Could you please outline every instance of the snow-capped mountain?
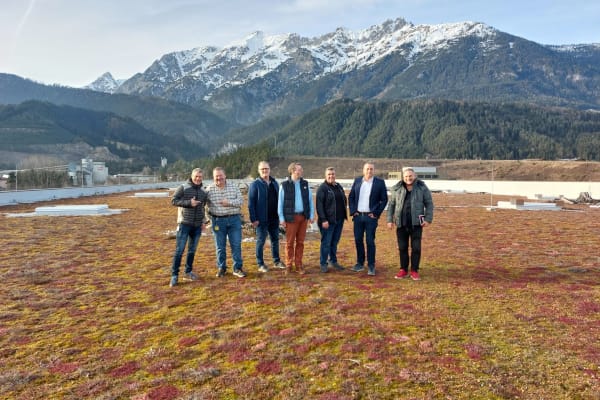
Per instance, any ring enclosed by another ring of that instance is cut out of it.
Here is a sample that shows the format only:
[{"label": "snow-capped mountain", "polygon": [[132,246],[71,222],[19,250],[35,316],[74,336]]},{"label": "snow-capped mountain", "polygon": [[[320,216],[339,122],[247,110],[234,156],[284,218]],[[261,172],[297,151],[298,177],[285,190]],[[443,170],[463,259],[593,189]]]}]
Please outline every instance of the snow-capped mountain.
[{"label": "snow-capped mountain", "polygon": [[110,93],[114,93],[118,88],[125,80],[123,79],[118,80],[114,78],[110,72],[106,72],[94,81],[88,85],[83,88],[89,89],[101,92]]},{"label": "snow-capped mountain", "polygon": [[328,74],[355,70],[375,63],[394,52],[400,52],[410,59],[427,50],[446,48],[456,38],[472,35],[483,37],[495,35],[496,30],[483,24],[470,22],[438,25],[423,25],[415,26],[400,19],[355,32],[340,28],[334,32],[315,38],[306,38],[293,34],[268,36],[258,30],[241,41],[224,48],[204,47],[166,54],[154,63],[142,74],[137,74],[122,85],[120,92],[161,96],[187,84],[181,81],[187,79],[194,81],[204,100],[208,100],[216,89],[223,87],[239,86],[266,75],[292,60],[309,56],[319,68],[302,68],[302,62],[291,72],[290,79],[296,78],[310,71],[309,80],[316,80]]},{"label": "snow-capped mountain", "polygon": [[267,116],[281,114],[298,114],[338,98],[389,99],[436,97],[470,100],[532,101],[553,105],[583,103],[587,107],[600,107],[600,101],[595,94],[600,86],[600,48],[592,46],[545,46],[501,32],[483,23],[467,22],[433,25],[413,25],[400,18],[358,31],[342,29],[314,38],[306,38],[295,34],[271,35],[255,32],[237,43],[221,48],[210,46],[166,54],[152,64],[146,71],[135,75],[121,84],[115,92],[148,96],[156,96],[212,110],[243,124],[253,123]]}]

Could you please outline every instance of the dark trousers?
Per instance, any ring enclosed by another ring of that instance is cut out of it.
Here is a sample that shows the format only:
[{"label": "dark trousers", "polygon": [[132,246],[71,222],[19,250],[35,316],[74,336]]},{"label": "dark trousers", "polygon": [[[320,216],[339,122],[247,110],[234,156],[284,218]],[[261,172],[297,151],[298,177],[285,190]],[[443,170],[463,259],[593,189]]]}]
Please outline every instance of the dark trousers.
[{"label": "dark trousers", "polygon": [[357,257],[357,264],[364,265],[365,259],[365,241],[366,243],[366,247],[367,263],[369,267],[375,267],[375,261],[376,250],[375,241],[375,235],[378,224],[378,219],[369,217],[368,215],[361,214],[353,217],[354,227],[354,234]]},{"label": "dark trousers", "polygon": [[[399,251],[401,269],[408,271],[409,263],[413,271],[418,271],[420,262],[421,252],[421,241],[423,228],[420,226],[413,226],[412,228],[402,227],[397,228],[396,231],[397,240]],[[409,240],[410,242],[410,258],[409,255]]]},{"label": "dark trousers", "polygon": [[343,219],[335,223],[330,223],[328,228],[326,229],[321,226],[319,228],[321,234],[320,263],[321,266],[326,266],[328,262],[337,263],[337,247],[340,240],[344,223]]}]

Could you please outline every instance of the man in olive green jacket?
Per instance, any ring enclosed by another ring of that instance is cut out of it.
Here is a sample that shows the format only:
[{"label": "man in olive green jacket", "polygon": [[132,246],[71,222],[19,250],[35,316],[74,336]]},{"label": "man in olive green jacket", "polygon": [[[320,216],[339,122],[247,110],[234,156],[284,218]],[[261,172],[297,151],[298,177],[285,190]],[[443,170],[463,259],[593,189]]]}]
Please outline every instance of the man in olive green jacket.
[{"label": "man in olive green jacket", "polygon": [[[403,168],[403,179],[392,187],[387,216],[387,226],[391,229],[395,224],[397,241],[400,255],[400,271],[394,278],[401,279],[409,275],[409,263],[411,267],[410,277],[414,280],[420,280],[419,271],[421,252],[421,241],[423,229],[432,223],[434,209],[431,192],[423,181],[417,178],[413,168]],[[409,256],[409,240],[411,252]]]}]

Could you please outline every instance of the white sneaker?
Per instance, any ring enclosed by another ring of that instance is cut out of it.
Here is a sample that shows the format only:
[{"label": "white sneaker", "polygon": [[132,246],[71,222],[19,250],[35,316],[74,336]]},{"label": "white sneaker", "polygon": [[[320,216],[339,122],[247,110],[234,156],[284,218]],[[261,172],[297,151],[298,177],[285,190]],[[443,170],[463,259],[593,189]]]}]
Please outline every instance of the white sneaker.
[{"label": "white sneaker", "polygon": [[238,269],[233,271],[233,275],[237,277],[242,278],[246,277],[246,273],[241,269]]},{"label": "white sneaker", "polygon": [[198,276],[193,272],[189,272],[184,274],[185,279],[192,281],[194,281],[198,280]]}]

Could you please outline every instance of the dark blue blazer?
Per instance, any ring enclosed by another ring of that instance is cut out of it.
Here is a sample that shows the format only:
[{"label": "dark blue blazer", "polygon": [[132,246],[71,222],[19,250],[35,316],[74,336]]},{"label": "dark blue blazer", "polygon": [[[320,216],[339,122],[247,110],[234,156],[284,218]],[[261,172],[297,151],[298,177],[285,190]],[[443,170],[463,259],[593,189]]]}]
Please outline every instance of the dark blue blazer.
[{"label": "dark blue blazer", "polygon": [[[370,212],[372,212],[378,219],[386,207],[388,201],[387,190],[384,179],[373,177],[373,183],[369,201]],[[358,210],[358,203],[360,192],[360,188],[363,181],[363,177],[357,177],[354,181],[350,191],[348,199],[349,201],[349,207],[350,215],[354,215]]]}]

